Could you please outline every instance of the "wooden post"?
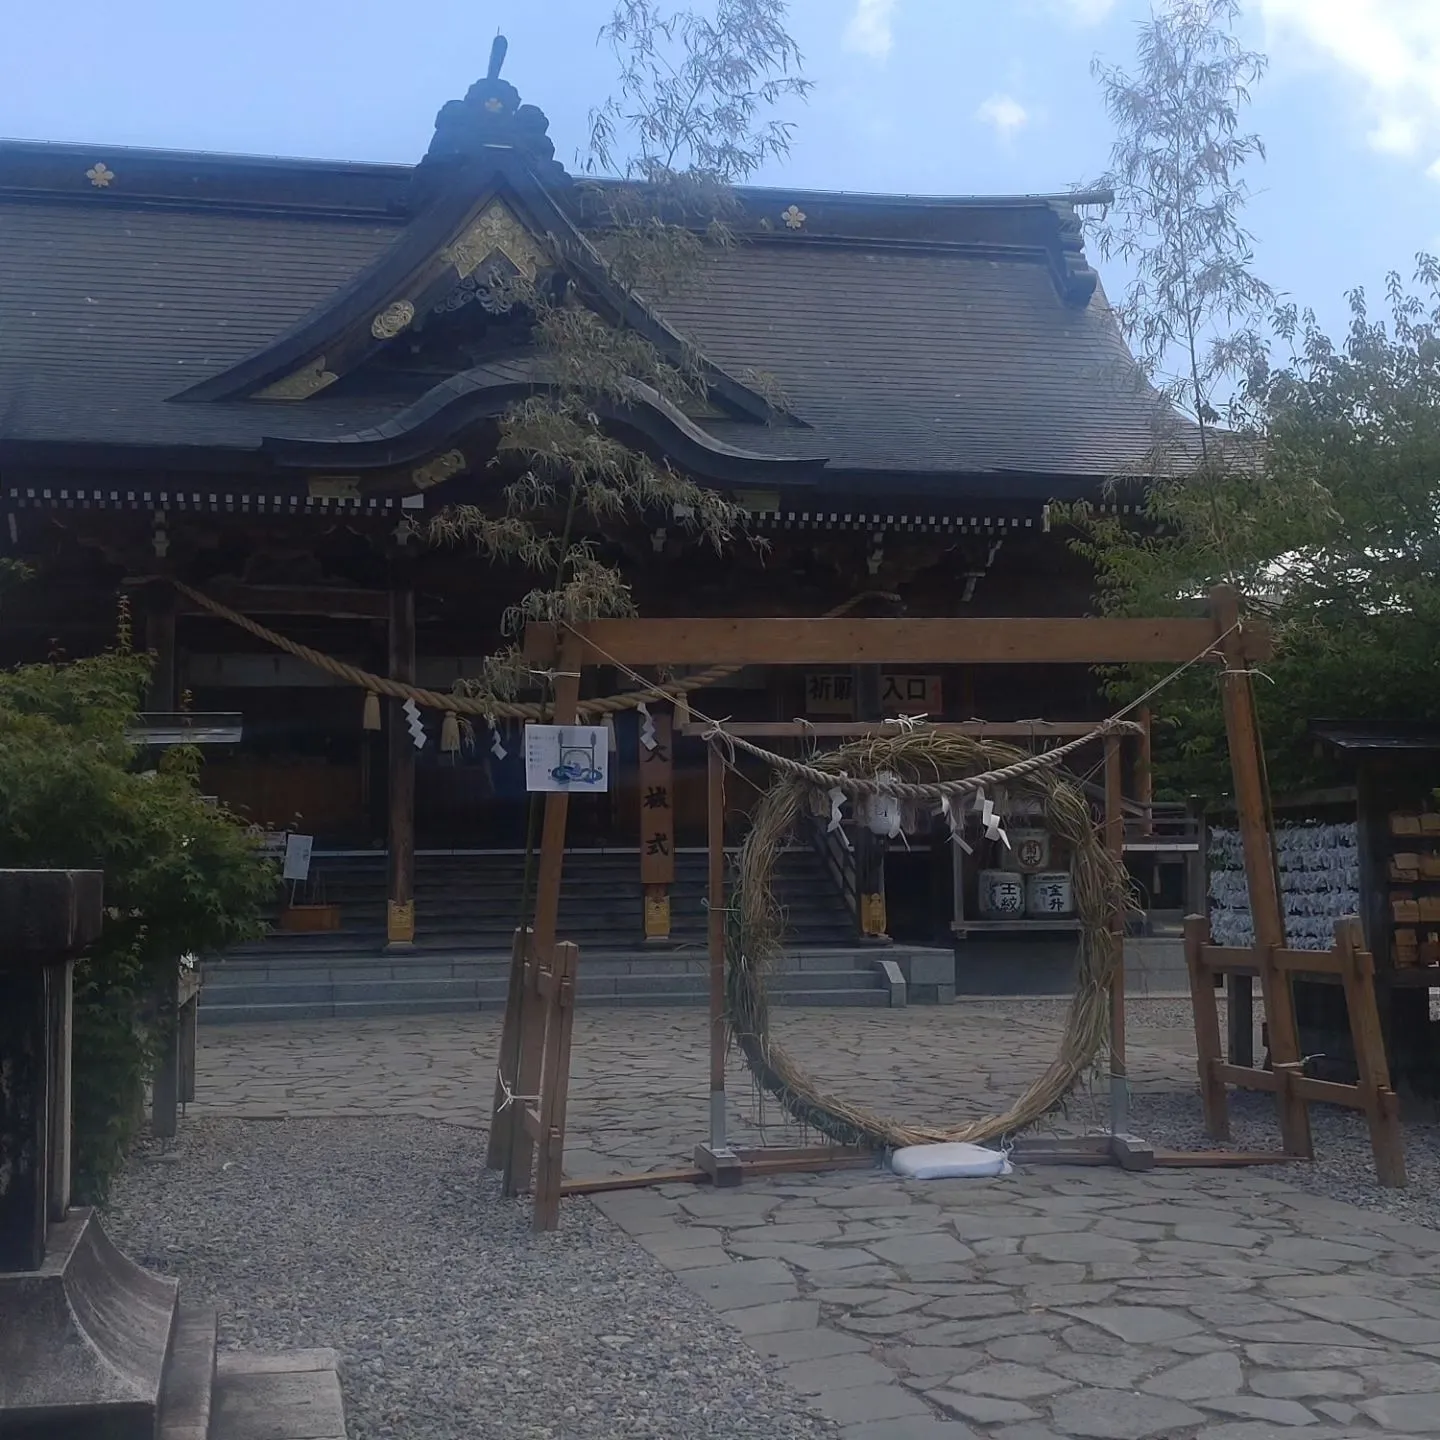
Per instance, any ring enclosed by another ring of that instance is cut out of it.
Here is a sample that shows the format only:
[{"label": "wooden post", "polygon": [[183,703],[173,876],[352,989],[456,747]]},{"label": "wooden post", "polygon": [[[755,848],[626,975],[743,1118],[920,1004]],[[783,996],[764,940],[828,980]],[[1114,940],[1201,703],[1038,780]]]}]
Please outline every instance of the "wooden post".
[{"label": "wooden post", "polygon": [[[388,770],[388,860],[387,945],[398,948],[413,946],[415,933],[414,884],[415,866],[415,747],[403,710],[403,701],[393,698],[389,701]],[[388,657],[390,678],[413,684],[415,680],[416,648],[413,590],[407,578],[394,578],[389,593]]]},{"label": "wooden post", "polygon": [[179,1032],[179,963],[177,959],[174,971],[162,981],[156,995],[156,1034],[158,1038],[159,1062],[152,1085],[151,1125],[154,1136],[159,1139],[173,1139],[177,1132],[180,1083]]},{"label": "wooden post", "polygon": [[[1123,899],[1110,917],[1110,927],[1118,953],[1110,988],[1109,1068],[1111,1135],[1128,1134],[1129,1106],[1125,1027],[1125,940],[1126,916]],[[1112,734],[1104,738],[1105,781],[1105,845],[1112,858],[1124,867],[1124,821],[1120,737]]]},{"label": "wooden post", "polygon": [[1272,952],[1286,945],[1276,860],[1268,824],[1263,756],[1255,711],[1252,681],[1236,591],[1223,585],[1212,591],[1211,606],[1224,665],[1221,684],[1250,905],[1275,1078],[1282,1140],[1287,1153],[1307,1158],[1313,1155],[1308,1109],[1289,1081],[1299,1076],[1300,1055],[1291,978],[1275,970]]},{"label": "wooden post", "polygon": [[673,722],[670,712],[652,712],[649,724],[654,728],[647,745],[646,724],[642,717],[639,750],[639,814],[640,874],[644,898],[644,938],[647,943],[668,944],[671,934],[671,890],[675,875],[674,785]]},{"label": "wooden post", "polygon": [[[874,834],[865,824],[855,826],[856,885],[860,938],[864,941],[888,943],[888,919],[885,889],[885,867],[886,837]],[[882,671],[878,664],[855,666],[853,674],[857,721],[878,721],[884,718],[881,713]]]},{"label": "wooden post", "polygon": [[1399,1123],[1398,1098],[1392,1089],[1381,1024],[1375,997],[1373,956],[1364,949],[1363,931],[1359,919],[1345,918],[1336,923],[1335,944],[1354,1042],[1358,1083],[1368,1123],[1379,1183],[1388,1187],[1403,1187],[1406,1183],[1406,1169]]},{"label": "wooden post", "polygon": [[[538,963],[548,961],[556,945],[569,799],[568,792],[560,791],[545,794],[533,933],[533,954]],[[517,1097],[537,1095],[543,1059],[545,1019],[541,1006],[522,1006],[515,1088]],[[583,648],[568,630],[560,641],[551,722],[562,727],[576,723],[580,689],[580,671]],[[521,1193],[530,1187],[534,1154],[533,1141],[524,1123],[510,1126],[510,1146],[505,1167],[503,1188],[506,1195]],[[523,1098],[515,1103],[528,1104]]]},{"label": "wooden post", "polygon": [[1153,834],[1153,795],[1152,712],[1147,705],[1139,711],[1138,721],[1140,725],[1139,754],[1137,769],[1137,799],[1142,808],[1142,820],[1143,832],[1147,835]]},{"label": "wooden post", "polygon": [[1230,1133],[1225,1085],[1216,1068],[1222,1063],[1221,1040],[1213,974],[1204,962],[1204,949],[1210,942],[1209,920],[1199,915],[1190,915],[1185,919],[1184,942],[1196,1037],[1197,1066],[1206,1132],[1213,1139],[1229,1139]]},{"label": "wooden post", "polygon": [[99,872],[52,870],[0,870],[0,1020],[0,1176],[0,1272],[36,1271],[44,1262],[47,1228],[61,1196],[51,1197],[57,1171],[51,1156],[52,1135],[69,1128],[55,1124],[54,1111],[59,1098],[52,1058],[52,1038],[68,969],[65,964],[98,936],[102,917],[102,878]]},{"label": "wooden post", "polygon": [[558,1229],[561,1191],[576,983],[578,968],[578,946],[564,941],[553,946],[548,966],[540,971],[538,982],[546,1018],[538,1126],[538,1153],[533,1224],[536,1233]]},{"label": "wooden post", "polygon": [[507,1101],[507,1086],[513,1095],[518,1085],[518,1066],[523,1013],[525,1006],[525,968],[533,947],[533,930],[529,926],[517,928],[513,935],[511,964],[499,1052],[485,1167],[491,1170],[504,1170],[510,1153],[513,1129],[518,1119],[515,1105]]}]

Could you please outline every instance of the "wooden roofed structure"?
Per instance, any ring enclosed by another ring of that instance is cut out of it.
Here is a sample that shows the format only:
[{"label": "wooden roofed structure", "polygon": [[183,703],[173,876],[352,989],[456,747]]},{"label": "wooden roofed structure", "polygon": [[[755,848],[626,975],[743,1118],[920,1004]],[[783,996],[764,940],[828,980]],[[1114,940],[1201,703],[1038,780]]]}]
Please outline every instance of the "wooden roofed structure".
[{"label": "wooden roofed structure", "polygon": [[[383,741],[361,731],[360,697],[175,596],[170,576],[352,664],[444,689],[499,643],[499,617],[522,581],[516,570],[425,543],[426,522],[448,504],[493,505],[507,474],[495,463],[498,416],[549,381],[524,315],[487,304],[489,281],[516,273],[639,330],[663,352],[698,347],[705,393],[683,411],[642,386],[603,417],[616,434],[742,503],[769,549],[707,555],[673,515],[616,523],[594,538],[625,570],[642,615],[818,615],[869,590],[896,597],[871,607],[919,616],[1078,616],[1090,607],[1090,573],[1046,523],[1053,501],[1135,504],[1170,412],[1136,367],[1083,249],[1076,197],[906,197],[742,187],[728,221],[739,243],[709,249],[653,304],[619,287],[602,259],[616,181],[577,181],[556,162],[545,116],[494,72],[441,110],[428,154],[412,167],[23,142],[0,143],[0,543],[45,577],[5,596],[3,662],[92,652],[112,640],[114,594],[143,588],[144,640],[160,656],[149,705],[244,713],[245,739],[207,762],[207,786],[269,826],[300,822],[328,848],[389,851],[390,939],[405,940],[417,848],[505,848],[524,843],[524,784],[484,741],[460,754],[417,753],[392,704]],[[882,719],[897,679],[918,683],[935,717],[1086,719],[1103,708],[1088,676],[1040,665],[997,675],[982,665],[900,676],[857,661],[834,674],[740,674],[712,703],[738,720]],[[619,786],[572,812],[574,844],[636,846],[640,787],[634,725],[619,725]],[[676,739],[675,843],[704,838],[704,761],[699,744]]]}]

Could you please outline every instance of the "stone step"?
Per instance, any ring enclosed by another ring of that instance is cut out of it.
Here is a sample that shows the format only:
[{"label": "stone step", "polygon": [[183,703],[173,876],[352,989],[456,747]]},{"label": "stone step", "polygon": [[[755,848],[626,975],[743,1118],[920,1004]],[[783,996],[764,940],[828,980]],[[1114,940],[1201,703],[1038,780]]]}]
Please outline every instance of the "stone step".
[{"label": "stone step", "polygon": [[[498,949],[486,952],[438,952],[434,957],[416,958],[412,952],[404,955],[346,956],[308,961],[263,954],[252,958],[227,957],[204,965],[206,991],[234,983],[278,982],[294,983],[351,979],[446,979],[509,974],[510,951]],[[658,949],[612,951],[582,949],[581,970],[587,974],[636,975],[686,974],[704,970],[708,962],[702,947],[686,947],[680,954]],[[892,951],[867,947],[841,946],[787,950],[781,961],[781,971],[873,971],[875,959]],[[895,953],[909,954],[908,948]]]},{"label": "stone step", "polygon": [[217,1361],[213,1415],[208,1440],[347,1440],[336,1353],[331,1350],[309,1350],[270,1355],[235,1352],[222,1352]]},{"label": "stone step", "polygon": [[213,1308],[192,1305],[182,1300],[179,1306],[161,1388],[157,1440],[209,1440],[216,1369],[217,1314]]},{"label": "stone step", "polygon": [[[405,979],[379,978],[287,983],[279,981],[207,985],[203,1014],[206,1019],[223,1008],[273,1004],[300,1006],[331,1005],[337,1008],[356,1003],[402,1003],[414,1000],[426,1000],[482,1003],[493,1000],[504,1001],[508,980],[503,970],[457,978]],[[708,996],[709,975],[698,965],[686,973],[593,973],[582,968],[577,991],[582,1003],[605,1000],[621,994],[654,997],[657,1004]],[[875,987],[874,974],[845,969],[780,973],[771,979],[771,995],[783,996],[796,988],[815,993]]]}]

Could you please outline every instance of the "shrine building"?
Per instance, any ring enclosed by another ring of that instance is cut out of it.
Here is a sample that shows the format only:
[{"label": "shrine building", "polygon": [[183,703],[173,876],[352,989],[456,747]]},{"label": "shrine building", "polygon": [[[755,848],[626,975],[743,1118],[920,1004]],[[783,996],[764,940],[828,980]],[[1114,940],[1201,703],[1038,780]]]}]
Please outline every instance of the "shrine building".
[{"label": "shrine building", "polygon": [[[729,221],[737,243],[709,247],[656,302],[620,289],[600,257],[616,181],[576,180],[556,160],[544,115],[495,73],[441,109],[429,153],[407,166],[16,141],[0,144],[0,546],[36,574],[4,597],[0,664],[89,655],[115,643],[118,597],[131,596],[137,639],[157,654],[149,713],[239,716],[239,733],[205,749],[204,788],[266,829],[314,836],[310,900],[344,911],[336,944],[504,945],[530,813],[518,729],[478,724],[456,749],[441,745],[441,715],[423,711],[418,749],[398,701],[386,701],[381,732],[364,725],[365,693],[217,616],[171,580],[340,662],[444,691],[502,645],[501,614],[534,579],[465,547],[430,543],[428,521],[454,503],[495,508],[511,473],[496,461],[497,417],[544,385],[526,312],[489,304],[492,281],[519,274],[637,329],[666,355],[696,347],[706,392],[683,411],[647,391],[603,416],[616,435],[744,506],[756,537],[717,556],[672,513],[614,522],[591,538],[626,573],[642,616],[819,615],[850,602],[859,614],[1068,616],[1091,610],[1092,574],[1048,520],[1057,501],[1134,505],[1170,412],[1138,371],[1083,246],[1078,196],[886,196],[742,187]],[[1085,667],[749,670],[692,697],[698,712],[740,720],[937,718],[1081,721],[1106,713],[1095,679]],[[578,878],[595,877],[589,914],[617,946],[645,935],[642,867],[656,836],[673,859],[674,914],[650,938],[703,931],[697,849],[705,843],[704,743],[675,729],[660,829],[641,716],[616,719],[609,793],[574,801],[569,836]],[[918,943],[947,939],[957,910],[948,859],[920,838],[889,850],[890,929]],[[837,943],[865,926],[819,855],[795,858],[798,921]],[[632,682],[606,669],[586,676],[586,694],[611,694]]]}]

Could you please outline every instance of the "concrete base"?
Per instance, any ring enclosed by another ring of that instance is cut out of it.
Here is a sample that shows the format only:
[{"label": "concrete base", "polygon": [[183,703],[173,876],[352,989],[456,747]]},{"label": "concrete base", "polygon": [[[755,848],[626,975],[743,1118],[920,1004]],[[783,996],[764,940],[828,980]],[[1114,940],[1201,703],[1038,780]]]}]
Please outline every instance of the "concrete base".
[{"label": "concrete base", "polygon": [[45,1262],[39,1271],[0,1274],[0,1434],[20,1433],[34,1440],[103,1433],[107,1440],[155,1440],[162,1383],[177,1311],[178,1282],[153,1275],[128,1259],[111,1244],[91,1209],[76,1210],[51,1230]]},{"label": "concrete base", "polygon": [[731,1147],[713,1148],[708,1142],[695,1146],[694,1161],[696,1168],[707,1174],[717,1188],[737,1187],[743,1181],[743,1169],[740,1157]]},{"label": "concrete base", "polygon": [[1018,1137],[1010,1151],[1010,1157],[1016,1164],[1102,1166],[1114,1165],[1129,1171],[1153,1170],[1155,1163],[1154,1149],[1145,1140],[1129,1135],[1096,1134],[1071,1137]]},{"label": "concrete base", "polygon": [[311,1350],[272,1355],[222,1353],[217,1360],[214,1409],[208,1440],[347,1440],[336,1354],[330,1350]]}]

